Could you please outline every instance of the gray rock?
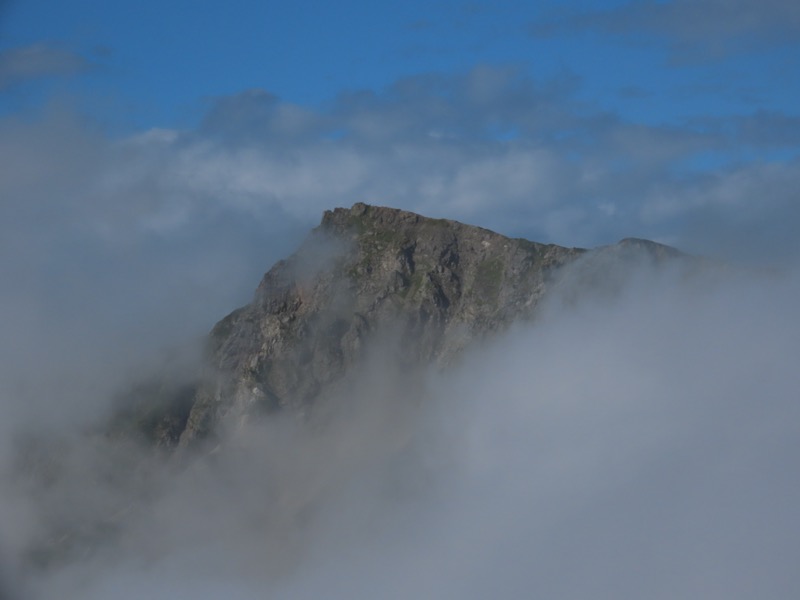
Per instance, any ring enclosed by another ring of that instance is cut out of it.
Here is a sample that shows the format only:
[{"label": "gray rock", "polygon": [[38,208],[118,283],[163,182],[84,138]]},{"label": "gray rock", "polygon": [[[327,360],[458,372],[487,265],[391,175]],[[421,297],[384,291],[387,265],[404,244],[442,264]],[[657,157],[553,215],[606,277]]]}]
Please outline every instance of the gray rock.
[{"label": "gray rock", "polygon": [[556,269],[582,255],[583,250],[508,238],[485,229],[447,220],[426,218],[410,212],[358,203],[349,209],[338,208],[324,214],[322,221],[293,256],[276,264],[262,279],[252,303],[231,313],[214,327],[210,336],[210,360],[213,373],[200,388],[180,439],[182,446],[213,431],[220,419],[242,417],[261,411],[289,410],[302,414],[315,404],[322,391],[363,361],[372,344],[380,340],[400,367],[426,365],[447,366],[466,346],[523,318],[531,318]]},{"label": "gray rock", "polygon": [[[532,319],[546,294],[559,286],[577,292],[586,281],[602,280],[606,264],[629,266],[643,258],[656,263],[682,256],[677,250],[644,240],[629,239],[593,252],[505,237],[489,230],[452,221],[428,218],[406,211],[357,203],[351,208],[328,211],[295,254],[273,266],[260,282],[252,302],[223,318],[211,331],[208,342],[208,366],[188,405],[180,403],[182,414],[163,413],[165,440],[176,440],[181,447],[213,435],[221,422],[235,423],[261,413],[288,412],[301,417],[316,408],[322,396],[350,373],[355,373],[378,347],[399,372],[422,366],[447,367],[469,346],[521,320]],[[561,278],[562,266],[575,263],[577,277]],[[176,423],[184,427],[176,433]]]}]

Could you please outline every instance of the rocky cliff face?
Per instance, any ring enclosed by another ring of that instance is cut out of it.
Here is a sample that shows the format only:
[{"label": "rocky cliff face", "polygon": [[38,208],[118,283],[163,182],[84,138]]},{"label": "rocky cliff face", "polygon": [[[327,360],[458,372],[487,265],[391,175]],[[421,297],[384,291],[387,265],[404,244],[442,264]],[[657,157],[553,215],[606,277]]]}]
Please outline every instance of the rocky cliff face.
[{"label": "rocky cliff face", "polygon": [[562,267],[585,255],[584,276],[590,279],[599,269],[597,261],[643,255],[658,261],[678,253],[670,248],[642,240],[625,240],[598,253],[508,238],[485,229],[447,220],[427,218],[410,212],[358,203],[349,209],[339,208],[325,213],[321,223],[293,256],[276,264],[262,279],[252,302],[219,321],[209,336],[209,365],[205,378],[189,392],[184,384],[166,412],[150,413],[148,426],[158,443],[186,445],[213,432],[222,420],[264,412],[289,410],[300,415],[313,408],[321,393],[361,363],[378,345],[400,369],[423,365],[446,366],[468,345],[519,320],[532,318],[541,300],[557,281]]},{"label": "rocky cliff face", "polygon": [[430,219],[408,212],[358,203],[350,209],[339,208],[325,213],[322,220],[295,255],[275,265],[262,279],[252,303],[228,315],[211,331],[211,358],[217,377],[200,387],[180,439],[183,444],[209,432],[225,415],[285,409],[301,412],[311,408],[321,391],[362,361],[379,339],[397,363],[409,367],[424,364],[445,365],[471,342],[522,318],[531,316],[554,271],[584,251],[507,238],[490,231],[447,220]]}]

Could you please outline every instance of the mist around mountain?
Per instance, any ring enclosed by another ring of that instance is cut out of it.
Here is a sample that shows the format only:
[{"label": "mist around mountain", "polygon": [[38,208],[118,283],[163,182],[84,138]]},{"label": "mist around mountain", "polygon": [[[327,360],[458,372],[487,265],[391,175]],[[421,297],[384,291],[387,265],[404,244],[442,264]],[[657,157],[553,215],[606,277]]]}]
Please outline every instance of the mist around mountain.
[{"label": "mist around mountain", "polygon": [[[251,302],[217,323],[203,348],[103,362],[104,345],[52,340],[69,351],[14,372],[4,367],[0,503],[4,596],[11,599],[200,598],[471,598],[502,597],[585,598],[794,598],[800,588],[794,560],[799,554],[797,448],[800,324],[795,317],[800,291],[797,273],[752,271],[687,257],[668,247],[632,238],[593,252],[510,239],[482,229],[361,204],[330,212],[297,252],[267,272]],[[134,411],[119,425],[120,403]],[[104,340],[86,331],[85,340]]]}]

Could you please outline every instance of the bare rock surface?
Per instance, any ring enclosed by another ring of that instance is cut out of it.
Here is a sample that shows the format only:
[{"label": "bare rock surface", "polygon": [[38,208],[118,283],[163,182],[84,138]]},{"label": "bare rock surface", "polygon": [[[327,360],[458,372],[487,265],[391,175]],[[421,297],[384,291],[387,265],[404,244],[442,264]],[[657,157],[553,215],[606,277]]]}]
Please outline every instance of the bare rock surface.
[{"label": "bare rock surface", "polygon": [[210,374],[198,390],[179,441],[183,445],[208,434],[224,416],[246,415],[256,411],[291,410],[301,414],[313,407],[323,390],[360,364],[379,341],[397,364],[411,367],[422,365],[447,366],[466,347],[517,320],[531,318],[559,268],[584,254],[585,250],[508,238],[488,230],[452,221],[428,218],[406,211],[357,203],[351,208],[326,211],[321,222],[294,255],[278,263],[263,277],[252,302],[228,315],[213,328],[210,337]]},{"label": "bare rock surface", "polygon": [[565,297],[580,297],[612,287],[639,261],[662,262],[685,256],[673,248],[633,237],[592,251],[505,237],[489,230],[449,220],[428,218],[408,211],[359,203],[325,212],[321,222],[293,255],[275,264],[262,278],[251,303],[232,312],[216,324],[209,335],[205,373],[195,381],[170,388],[158,383],[159,395],[173,400],[140,403],[137,420],[149,440],[163,447],[186,446],[214,434],[220,423],[246,420],[255,415],[281,411],[301,417],[316,409],[322,397],[347,376],[369,367],[368,358],[377,352],[399,372],[411,373],[416,367],[446,368],[467,348],[516,322],[533,319],[544,298],[555,288]]}]

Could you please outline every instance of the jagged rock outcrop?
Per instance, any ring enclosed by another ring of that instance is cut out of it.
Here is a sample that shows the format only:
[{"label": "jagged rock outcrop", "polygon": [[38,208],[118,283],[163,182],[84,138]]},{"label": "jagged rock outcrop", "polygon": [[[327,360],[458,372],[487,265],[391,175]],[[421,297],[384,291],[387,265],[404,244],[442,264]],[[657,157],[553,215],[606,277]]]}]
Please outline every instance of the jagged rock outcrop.
[{"label": "jagged rock outcrop", "polygon": [[422,364],[446,365],[469,343],[533,313],[555,269],[575,259],[583,250],[511,239],[485,229],[447,220],[428,218],[405,211],[356,203],[351,209],[338,208],[325,213],[321,223],[293,256],[275,265],[263,278],[252,303],[226,316],[210,333],[210,356],[217,379],[200,387],[181,439],[183,444],[210,431],[225,414],[289,408],[301,412],[311,406],[322,390],[362,360],[370,345],[378,340],[391,347],[398,362],[412,366]]},{"label": "jagged rock outcrop", "polygon": [[[300,415],[314,406],[321,393],[358,366],[378,343],[400,369],[423,365],[446,366],[468,345],[521,319],[531,318],[544,295],[552,288],[562,267],[592,253],[583,250],[508,238],[488,230],[448,220],[427,218],[411,212],[359,203],[348,209],[326,211],[321,222],[294,255],[276,264],[262,279],[252,302],[222,319],[210,333],[208,371],[189,402],[172,403],[170,413],[157,418],[149,414],[147,421],[162,443],[187,445],[211,433],[222,419],[287,409]],[[598,256],[613,255],[615,259],[644,253],[656,261],[668,258],[678,251],[652,242],[629,239],[600,251]]]}]

